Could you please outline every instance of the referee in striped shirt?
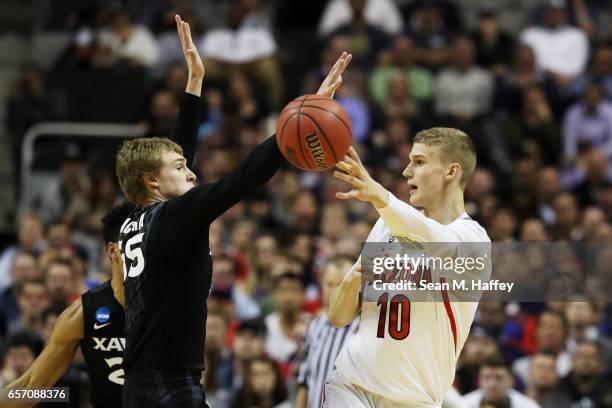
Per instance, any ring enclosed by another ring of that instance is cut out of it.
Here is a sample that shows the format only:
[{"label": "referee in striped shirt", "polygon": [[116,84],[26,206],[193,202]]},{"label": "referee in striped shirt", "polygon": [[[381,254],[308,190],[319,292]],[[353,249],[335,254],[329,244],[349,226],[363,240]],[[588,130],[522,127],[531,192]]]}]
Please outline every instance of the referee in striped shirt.
[{"label": "referee in striped shirt", "polygon": [[322,294],[323,308],[316,318],[311,321],[306,334],[302,358],[298,373],[298,390],[296,400],[296,408],[320,408],[324,383],[334,367],[336,358],[346,343],[349,337],[356,332],[359,322],[358,316],[349,325],[341,328],[336,328],[328,321],[327,312],[330,291],[341,283],[345,273],[352,267],[353,263],[348,257],[332,257],[325,264],[322,280]]}]

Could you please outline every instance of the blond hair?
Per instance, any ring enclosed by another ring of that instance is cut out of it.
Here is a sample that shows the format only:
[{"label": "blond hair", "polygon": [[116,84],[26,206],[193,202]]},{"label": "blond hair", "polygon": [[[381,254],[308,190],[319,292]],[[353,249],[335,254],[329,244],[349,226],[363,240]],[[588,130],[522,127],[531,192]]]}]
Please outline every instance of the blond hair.
[{"label": "blond hair", "polygon": [[453,128],[435,127],[418,132],[414,138],[414,143],[421,143],[427,146],[435,146],[440,148],[441,154],[441,160],[446,163],[459,163],[463,171],[460,181],[461,187],[465,187],[476,167],[476,151],[473,142],[467,134],[459,129]]},{"label": "blond hair", "polygon": [[183,156],[183,150],[178,144],[169,139],[165,138],[154,137],[152,138],[141,138],[128,140],[123,143],[116,156],[116,172],[120,186],[126,198],[134,204],[138,205],[143,203],[147,196],[147,190],[144,181],[144,176],[148,174],[158,175],[162,165],[162,154],[166,152],[175,152]]}]

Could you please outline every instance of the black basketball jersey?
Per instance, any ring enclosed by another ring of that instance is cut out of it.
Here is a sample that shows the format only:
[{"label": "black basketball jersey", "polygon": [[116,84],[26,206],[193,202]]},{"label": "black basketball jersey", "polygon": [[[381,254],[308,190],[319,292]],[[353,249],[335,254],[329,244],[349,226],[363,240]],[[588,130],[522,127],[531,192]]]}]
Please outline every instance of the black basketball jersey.
[{"label": "black basketball jersey", "polygon": [[85,293],[81,296],[84,319],[84,335],[80,345],[89,372],[91,383],[91,395],[90,402],[94,408],[114,408],[121,407],[121,395],[124,382],[123,357],[123,352],[125,345],[125,319],[124,310],[114,296],[110,280]]},{"label": "black basketball jersey", "polygon": [[212,271],[212,258],[209,246],[209,226],[215,219],[245,196],[251,193],[272,177],[284,161],[273,136],[256,147],[250,155],[233,171],[217,182],[195,186],[180,196],[136,210],[125,220],[120,230],[119,243],[124,262],[124,282],[126,305],[126,345],[124,366],[127,375],[136,370],[202,371],[204,364],[205,328],[207,312],[207,298],[211,287]]}]

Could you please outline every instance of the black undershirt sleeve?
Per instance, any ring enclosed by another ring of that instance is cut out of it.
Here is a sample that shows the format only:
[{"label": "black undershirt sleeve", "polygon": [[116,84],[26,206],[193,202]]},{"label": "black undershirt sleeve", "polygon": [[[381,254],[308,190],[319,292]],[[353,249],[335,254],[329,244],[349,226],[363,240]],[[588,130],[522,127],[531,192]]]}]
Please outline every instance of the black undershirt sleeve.
[{"label": "black undershirt sleeve", "polygon": [[182,147],[184,156],[188,167],[192,166],[195,153],[197,135],[200,122],[201,110],[201,98],[192,94],[185,92],[182,97],[175,127],[170,139],[177,143]]},{"label": "black undershirt sleeve", "polygon": [[197,186],[180,196],[167,201],[164,205],[161,216],[165,219],[164,228],[169,237],[189,236],[188,232],[196,230],[208,234],[208,225],[232,206],[264,184],[273,177],[285,161],[276,143],[275,137],[271,136],[256,147],[236,169],[224,176],[218,181]]}]

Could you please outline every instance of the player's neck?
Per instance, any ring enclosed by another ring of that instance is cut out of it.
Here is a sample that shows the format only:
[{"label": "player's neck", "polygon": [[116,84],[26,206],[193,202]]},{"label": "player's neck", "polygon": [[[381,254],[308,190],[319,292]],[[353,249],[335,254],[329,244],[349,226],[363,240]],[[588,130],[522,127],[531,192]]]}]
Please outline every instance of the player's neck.
[{"label": "player's neck", "polygon": [[114,296],[119,303],[123,306],[125,305],[124,291],[123,280],[123,274],[121,268],[117,268],[114,264],[112,268],[111,285],[113,292]]},{"label": "player's neck", "polygon": [[463,213],[465,212],[465,206],[462,192],[458,191],[447,195],[443,195],[437,200],[424,208],[425,215],[430,218],[435,220],[442,224],[446,225],[451,223]]}]

